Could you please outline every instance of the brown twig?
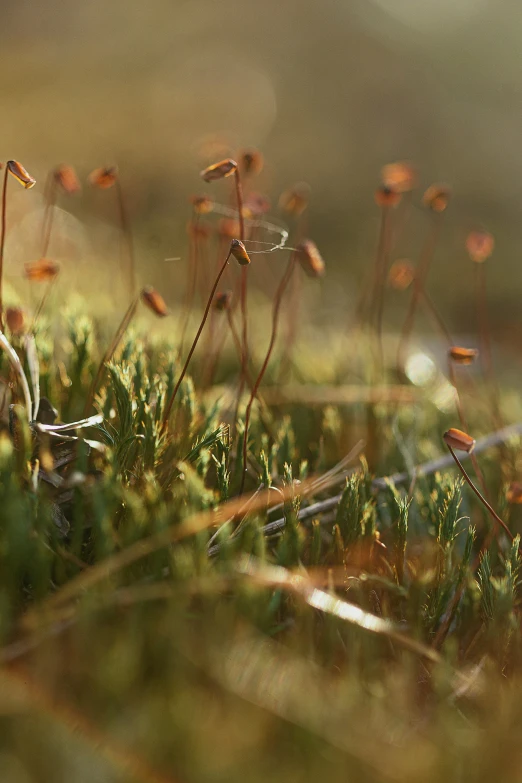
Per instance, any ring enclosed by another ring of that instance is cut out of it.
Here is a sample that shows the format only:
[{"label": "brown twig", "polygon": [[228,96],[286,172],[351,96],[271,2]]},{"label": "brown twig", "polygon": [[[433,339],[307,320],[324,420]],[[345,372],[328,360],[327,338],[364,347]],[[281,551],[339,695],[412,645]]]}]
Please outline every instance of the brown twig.
[{"label": "brown twig", "polygon": [[[240,304],[242,327],[242,348],[240,388],[239,397],[241,396],[246,380],[246,375],[248,364],[249,353],[248,346],[248,316],[247,303],[248,285],[247,268],[246,266],[241,269],[240,288]],[[244,243],[245,237],[245,232],[243,210],[243,198],[241,180],[238,167],[236,167],[234,174],[235,189],[241,242]]]},{"label": "brown twig", "polygon": [[6,196],[7,192],[8,170],[6,165],[4,173],[2,192],[1,220],[0,241],[0,329],[4,332],[3,300],[3,269],[6,227]]},{"label": "brown twig", "polygon": [[178,350],[178,356],[182,356],[186,333],[194,301],[198,275],[198,243],[199,214],[196,212],[190,227],[190,245],[189,260],[187,272],[187,277],[184,301],[180,319],[180,326],[178,330],[180,333],[180,340]]},{"label": "brown twig", "polygon": [[116,177],[115,184],[121,228],[124,240],[127,246],[127,253],[129,265],[129,298],[132,299],[136,296],[136,273],[133,240],[120,178],[119,173]]},{"label": "brown twig", "polygon": [[453,459],[457,465],[464,478],[473,491],[488,511],[496,523],[501,526],[512,542],[514,539],[513,535],[503,520],[498,515],[490,504],[483,495],[482,495],[469,476],[461,462],[449,444],[445,444],[447,445]]},{"label": "brown twig", "polygon": [[162,432],[165,432],[168,426],[168,422],[172,407],[179,389],[187,371],[190,361],[194,352],[207,319],[210,308],[220,280],[228,264],[231,253],[230,248],[224,262],[217,275],[210,293],[202,319],[188,355],[175,387],[168,402],[163,416],[162,427]]},{"label": "brown twig", "polygon": [[40,256],[43,258],[47,257],[51,238],[54,210],[54,204],[56,196],[56,186],[57,186],[55,174],[52,170],[49,174],[45,190],[45,206],[42,225],[41,239],[41,252]]},{"label": "brown twig", "polygon": [[440,213],[434,213],[432,217],[430,230],[423,249],[417,272],[414,279],[413,288],[408,311],[405,319],[402,331],[397,356],[397,367],[403,372],[405,363],[405,355],[408,347],[415,321],[418,304],[425,287],[434,252],[439,236],[442,223]]},{"label": "brown twig", "polygon": [[260,371],[254,383],[249,401],[246,407],[243,440],[243,468],[239,494],[243,493],[244,485],[246,477],[248,440],[248,431],[252,406],[263,377],[266,370],[276,341],[280,308],[283,295],[293,273],[295,261],[295,254],[292,252],[287,266],[275,295],[273,308],[272,321],[272,330],[268,348]]}]

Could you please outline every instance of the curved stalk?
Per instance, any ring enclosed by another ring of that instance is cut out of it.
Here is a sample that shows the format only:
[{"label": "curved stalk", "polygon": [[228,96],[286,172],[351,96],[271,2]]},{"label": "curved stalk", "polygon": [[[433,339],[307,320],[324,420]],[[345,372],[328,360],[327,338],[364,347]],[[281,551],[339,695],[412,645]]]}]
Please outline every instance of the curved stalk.
[{"label": "curved stalk", "polygon": [[246,476],[247,453],[248,441],[248,432],[252,407],[264,374],[266,370],[276,341],[278,326],[279,314],[283,295],[292,275],[295,262],[295,255],[292,254],[275,295],[273,308],[272,323],[272,330],[269,345],[260,371],[254,383],[246,410],[243,440],[243,455],[242,476],[239,494],[243,493]]}]

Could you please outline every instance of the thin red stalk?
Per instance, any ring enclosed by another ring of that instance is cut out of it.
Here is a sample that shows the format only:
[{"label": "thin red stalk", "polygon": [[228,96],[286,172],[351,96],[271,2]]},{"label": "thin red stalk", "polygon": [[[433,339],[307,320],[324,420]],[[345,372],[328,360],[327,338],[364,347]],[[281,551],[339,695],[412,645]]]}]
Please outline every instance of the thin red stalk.
[{"label": "thin red stalk", "polygon": [[[241,371],[241,379],[240,386],[241,392],[244,387],[246,370],[248,363],[248,323],[247,300],[247,285],[248,277],[247,266],[242,266],[241,271],[240,294],[240,304],[242,324],[242,348]],[[240,233],[240,239],[244,244],[245,234],[243,210],[243,199],[241,181],[238,167],[236,169],[234,175],[236,199]]]},{"label": "thin red stalk", "polygon": [[[210,271],[209,266],[207,233],[205,232],[201,238],[201,242],[198,234],[196,233],[194,249],[194,255],[199,277],[199,298],[202,305],[204,303],[206,296],[206,284]],[[219,260],[222,256],[222,253],[219,254]]]},{"label": "thin red stalk", "polygon": [[[239,336],[234,323],[232,311],[229,309],[227,312],[227,318],[229,327],[231,332],[238,356],[239,358],[241,355],[241,345]],[[272,426],[262,417],[262,413],[260,413],[261,420],[264,428],[272,438],[273,436]],[[247,366],[246,380],[250,390],[252,392],[254,388],[254,382],[248,367]],[[259,389],[256,395],[263,407],[267,408],[266,404],[259,396]],[[237,419],[237,404],[234,419],[235,422]]]},{"label": "thin red stalk", "polygon": [[384,304],[384,297],[385,283],[392,237],[390,221],[391,215],[389,206],[383,206],[382,211],[381,236],[376,264],[375,275],[375,287],[374,292],[376,315],[376,329],[379,353],[380,367],[382,372],[384,361],[382,339],[382,327]]},{"label": "thin red stalk", "polygon": [[196,212],[193,222],[192,230],[190,234],[190,243],[189,264],[187,272],[187,280],[184,305],[182,309],[180,330],[181,334],[178,350],[178,357],[183,353],[184,342],[192,308],[197,284],[198,270],[197,235],[198,230],[199,214]]},{"label": "thin red stalk", "polygon": [[191,359],[194,352],[207,319],[211,306],[213,298],[215,294],[221,278],[227,266],[231,253],[230,249],[215,280],[199,327],[184,365],[175,387],[169,400],[164,413],[162,425],[162,433],[167,429],[169,418],[175,398],[187,371]]},{"label": "thin red stalk", "polygon": [[122,233],[127,247],[127,251],[129,266],[129,298],[132,299],[136,296],[136,274],[133,241],[124,198],[119,174],[116,178],[116,189],[119,213]]},{"label": "thin red stalk", "polygon": [[0,329],[4,332],[3,300],[3,268],[6,226],[6,199],[8,175],[8,169],[6,165],[5,169],[2,192],[1,221],[0,238]]},{"label": "thin red stalk", "polygon": [[[220,327],[219,335],[215,349],[211,352],[212,345],[208,346],[208,356],[206,362],[205,360],[206,368],[202,380],[202,385],[204,389],[208,389],[213,383],[217,366],[228,335],[228,331],[226,323],[221,323]],[[209,331],[213,330],[212,319],[212,313],[211,315],[209,326]]]},{"label": "thin red stalk", "polygon": [[47,286],[38,306],[32,321],[31,327],[29,331],[34,334],[37,323],[43,309],[49,297],[53,287],[57,279],[58,275],[55,275],[50,281]]},{"label": "thin red stalk", "polygon": [[104,372],[105,366],[114,354],[136,310],[139,300],[138,295],[131,303],[125,313],[113,339],[102,358],[95,377],[91,385],[84,409],[84,416],[87,416],[92,404],[97,386]]},{"label": "thin red stalk", "polygon": [[407,314],[404,323],[398,349],[397,362],[399,369],[403,370],[405,356],[415,321],[416,312],[421,293],[424,289],[441,227],[441,215],[433,214],[431,228],[425,243],[418,268],[415,277],[413,290]]},{"label": "thin red stalk", "polygon": [[56,182],[54,172],[50,172],[49,179],[46,189],[46,193],[45,198],[46,202],[43,220],[42,231],[41,259],[47,257],[49,249],[54,216],[54,207],[56,196]]},{"label": "thin red stalk", "polygon": [[493,368],[491,342],[491,331],[489,321],[487,305],[485,268],[483,263],[476,263],[476,286],[477,308],[479,324],[480,344],[480,356],[482,360],[482,366],[483,372],[486,382],[489,386],[490,397],[495,424],[499,427],[503,426],[499,402],[499,394]]},{"label": "thin red stalk", "polygon": [[424,288],[421,290],[421,296],[444,338],[447,342],[449,347],[454,345],[452,338],[444,322],[433,301]]},{"label": "thin red stalk", "polygon": [[412,208],[413,204],[412,199],[412,191],[409,191],[404,194],[402,201],[402,209],[398,219],[395,224],[395,229],[392,234],[390,245],[390,251],[394,248],[396,248],[402,238],[411,216]]},{"label": "thin red stalk", "polygon": [[[389,243],[387,249],[387,256],[389,256],[400,240],[409,219],[412,204],[411,199],[411,193],[407,193],[404,197],[408,199],[402,211],[402,220],[395,227],[394,231],[390,230]],[[359,325],[364,319],[367,305],[367,301],[374,287],[375,277],[375,266],[372,277],[365,284],[360,293],[355,310],[355,326]],[[383,286],[385,281],[383,280]]]},{"label": "thin red stalk", "polygon": [[[448,362],[448,368],[450,381],[454,388],[456,396],[456,404],[459,420],[463,431],[467,432],[468,430],[467,420],[465,414],[462,404],[461,397],[458,390],[457,383],[452,360],[449,357]],[[484,475],[481,470],[476,456],[472,451],[470,457],[474,470],[485,496],[489,499],[489,493]]]},{"label": "thin red stalk", "polygon": [[490,330],[486,300],[486,283],[484,263],[476,263],[476,286],[477,306],[481,347],[480,356],[482,361],[484,372],[487,378],[491,380],[492,372],[492,358]]},{"label": "thin red stalk", "polygon": [[[292,365],[293,353],[297,337],[302,296],[302,277],[299,275],[293,275],[291,281],[290,295],[287,307],[286,338],[280,364],[278,376],[278,382],[282,383],[287,376]],[[295,247],[301,243],[305,237],[307,232],[307,210],[301,214],[296,222],[294,239],[292,244]]]},{"label": "thin red stalk", "polygon": [[474,484],[462,464],[449,444],[446,444],[462,475],[475,494],[486,508],[496,523],[499,524],[512,542],[514,540],[514,536],[504,522],[498,515],[488,501],[483,496]]},{"label": "thin red stalk", "polygon": [[254,383],[246,410],[243,439],[243,469],[240,489],[239,494],[243,493],[244,485],[246,477],[247,461],[248,433],[251,411],[256,396],[269,362],[275,343],[277,336],[279,313],[284,292],[291,278],[294,267],[295,258],[294,254],[292,254],[275,295],[273,307],[271,336],[265,358],[260,371]]}]

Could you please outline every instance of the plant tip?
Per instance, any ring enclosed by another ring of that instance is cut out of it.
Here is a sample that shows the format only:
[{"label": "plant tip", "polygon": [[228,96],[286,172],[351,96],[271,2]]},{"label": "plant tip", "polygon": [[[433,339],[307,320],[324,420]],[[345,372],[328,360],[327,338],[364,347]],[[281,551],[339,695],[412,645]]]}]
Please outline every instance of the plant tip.
[{"label": "plant tip", "polygon": [[415,277],[415,270],[413,265],[407,260],[393,262],[388,274],[388,284],[393,288],[397,290],[406,290],[412,283]]},{"label": "plant tip", "polygon": [[55,262],[46,258],[41,258],[36,261],[25,263],[24,268],[25,277],[30,281],[35,282],[44,282],[53,280],[57,275],[59,271],[59,265]]},{"label": "plant tip", "polygon": [[237,164],[232,158],[228,158],[207,167],[207,168],[200,172],[200,175],[205,182],[210,182],[234,175],[237,169]]},{"label": "plant tip", "polygon": [[323,276],[325,272],[325,263],[315,243],[311,240],[305,240],[297,246],[296,252],[298,260],[304,272],[310,277],[315,278],[319,278]]},{"label": "plant tip", "polygon": [[7,168],[9,172],[25,189],[30,189],[36,184],[36,180],[28,173],[21,163],[13,160],[7,161]]},{"label": "plant tip", "polygon": [[201,194],[203,195],[192,196],[190,200],[193,207],[194,213],[198,215],[202,215],[211,213],[214,207],[214,203],[212,199],[206,194]]},{"label": "plant tip", "polygon": [[451,194],[451,190],[448,186],[441,184],[433,184],[427,188],[423,196],[422,201],[424,205],[433,211],[439,213],[443,212],[447,208]]},{"label": "plant tip", "polygon": [[233,297],[233,292],[230,290],[218,293],[214,301],[214,306],[215,310],[220,311],[225,311],[230,310]]},{"label": "plant tip", "polygon": [[475,445],[475,440],[468,434],[456,428],[451,428],[444,433],[443,438],[444,442],[453,449],[463,451],[467,453],[471,453]]},{"label": "plant tip", "polygon": [[25,313],[21,307],[7,307],[5,312],[6,318],[6,323],[8,328],[13,335],[19,335],[24,332],[26,319],[25,318]]},{"label": "plant tip", "polygon": [[262,154],[256,149],[250,148],[241,151],[238,157],[238,161],[240,169],[245,175],[256,175],[260,173],[264,166],[264,160]]},{"label": "plant tip", "polygon": [[386,185],[383,185],[376,190],[374,196],[375,203],[380,207],[395,207],[400,203],[401,197],[401,193],[398,191]]},{"label": "plant tip", "polygon": [[69,195],[73,195],[81,191],[81,184],[75,170],[71,165],[63,164],[57,167],[54,173],[54,178],[57,184]]},{"label": "plant tip", "polygon": [[234,237],[231,242],[230,252],[240,265],[245,266],[251,263],[251,261],[246,250],[245,245],[241,241]]},{"label": "plant tip", "polygon": [[522,504],[522,482],[513,481],[509,486],[506,493],[506,499],[508,503],[517,505]]},{"label": "plant tip", "polygon": [[116,182],[118,172],[116,166],[110,166],[108,167],[100,167],[92,171],[88,178],[88,182],[92,186],[102,190],[111,188]]},{"label": "plant tip", "polygon": [[472,261],[476,263],[482,263],[490,257],[494,249],[495,241],[493,235],[486,231],[480,230],[476,230],[469,233],[466,240],[466,249]]},{"label": "plant tip", "polygon": [[263,215],[269,212],[271,208],[271,202],[265,195],[255,192],[250,192],[246,197],[243,203],[243,216],[248,219],[254,219]]},{"label": "plant tip", "polygon": [[381,178],[384,186],[398,193],[403,193],[411,191],[415,187],[417,178],[417,173],[413,166],[406,161],[398,161],[384,166],[381,171]]},{"label": "plant tip", "polygon": [[478,350],[459,346],[452,346],[447,353],[449,357],[454,363],[462,365],[471,365],[478,356]]},{"label": "plant tip", "polygon": [[155,314],[160,317],[164,317],[168,315],[168,309],[164,300],[157,290],[150,286],[145,286],[141,292],[141,298],[143,303]]},{"label": "plant tip", "polygon": [[299,182],[283,192],[280,197],[279,202],[279,206],[282,211],[295,217],[300,216],[308,206],[310,195],[310,187],[307,183]]}]

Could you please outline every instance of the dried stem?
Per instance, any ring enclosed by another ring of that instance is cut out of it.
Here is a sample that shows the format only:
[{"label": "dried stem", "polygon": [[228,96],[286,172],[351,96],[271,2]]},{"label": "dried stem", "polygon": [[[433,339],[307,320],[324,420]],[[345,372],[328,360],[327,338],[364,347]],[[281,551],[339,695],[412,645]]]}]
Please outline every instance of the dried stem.
[{"label": "dried stem", "polygon": [[129,298],[133,300],[136,295],[136,275],[134,251],[133,240],[131,231],[120,179],[118,174],[115,184],[119,211],[121,228],[124,240],[127,247],[127,252],[129,267]]},{"label": "dried stem", "polygon": [[231,253],[230,249],[224,262],[217,275],[210,293],[204,313],[199,327],[184,365],[175,387],[169,400],[163,416],[162,433],[167,429],[169,417],[178,391],[185,376],[191,359],[194,352],[207,319],[212,303],[213,298],[215,294],[221,278],[227,266]]},{"label": "dried stem", "polygon": [[275,295],[273,307],[272,322],[272,330],[268,348],[260,371],[254,383],[249,401],[246,408],[243,441],[243,469],[239,495],[243,493],[246,476],[248,437],[248,432],[250,420],[251,410],[264,374],[266,370],[276,341],[280,308],[283,295],[293,273],[295,261],[295,256],[292,252],[287,266]]},{"label": "dried stem", "polygon": [[187,279],[184,303],[181,316],[181,322],[179,331],[181,332],[180,341],[178,349],[178,356],[181,356],[183,352],[184,342],[192,308],[197,284],[198,270],[198,252],[197,239],[199,218],[199,214],[196,212],[191,228],[190,243],[189,264],[187,272]]},{"label": "dried stem", "polygon": [[486,290],[486,280],[484,263],[476,263],[476,294],[480,341],[480,355],[482,362],[482,367],[485,380],[489,387],[494,422],[496,426],[502,426],[503,423],[500,411],[499,396],[499,392],[494,373],[492,358],[491,337],[491,332],[488,314]]},{"label": "dried stem", "polygon": [[57,279],[58,275],[55,275],[49,282],[35,312],[29,332],[34,334],[38,320],[45,305],[49,297],[55,283]]},{"label": "dried stem", "polygon": [[425,289],[421,289],[421,296],[427,308],[432,316],[442,335],[449,347],[453,346],[454,342],[444,322],[433,301]]},{"label": "dried stem", "polygon": [[[453,386],[455,391],[457,412],[462,429],[466,432],[468,431],[467,418],[466,418],[457,384],[453,363],[450,357],[448,360],[448,368],[450,381]],[[490,499],[489,493],[485,479],[477,459],[476,454],[472,451],[470,454],[470,458],[476,475],[485,496]]]},{"label": "dried stem", "polygon": [[[241,268],[240,291],[240,304],[242,327],[242,341],[241,372],[240,389],[239,396],[241,396],[246,380],[246,372],[248,364],[248,322],[247,299],[247,288],[248,276],[247,265]],[[243,198],[240,174],[237,167],[234,174],[235,189],[241,242],[244,243],[245,238],[245,234],[243,210]]]},{"label": "dried stem", "polygon": [[2,193],[1,219],[0,240],[0,330],[4,331],[3,301],[3,268],[6,226],[6,196],[7,192],[8,170],[6,165],[4,175]]},{"label": "dried stem", "polygon": [[501,526],[512,542],[514,540],[514,536],[504,522],[498,515],[490,504],[480,492],[474,484],[457,456],[450,445],[446,444],[453,458],[464,478],[473,491],[486,508],[496,523]]},{"label": "dried stem", "polygon": [[398,349],[397,360],[397,365],[399,370],[403,371],[405,363],[405,356],[409,343],[414,325],[419,300],[426,286],[426,282],[433,256],[440,232],[441,224],[441,215],[435,213],[432,217],[432,221],[430,230],[424,246],[417,272],[415,276],[412,295],[410,301],[409,307],[403,327]]},{"label": "dried stem", "polygon": [[392,237],[390,219],[391,215],[389,206],[383,206],[381,212],[381,223],[379,239],[374,271],[373,294],[372,296],[371,307],[375,309],[376,327],[381,367],[383,362],[382,331],[382,324],[384,304],[384,291],[387,268],[391,242]]},{"label": "dried stem", "polygon": [[53,171],[51,170],[45,192],[45,207],[43,219],[42,230],[41,259],[47,257],[49,249],[53,223],[54,215],[54,208],[56,197],[56,179]]}]

